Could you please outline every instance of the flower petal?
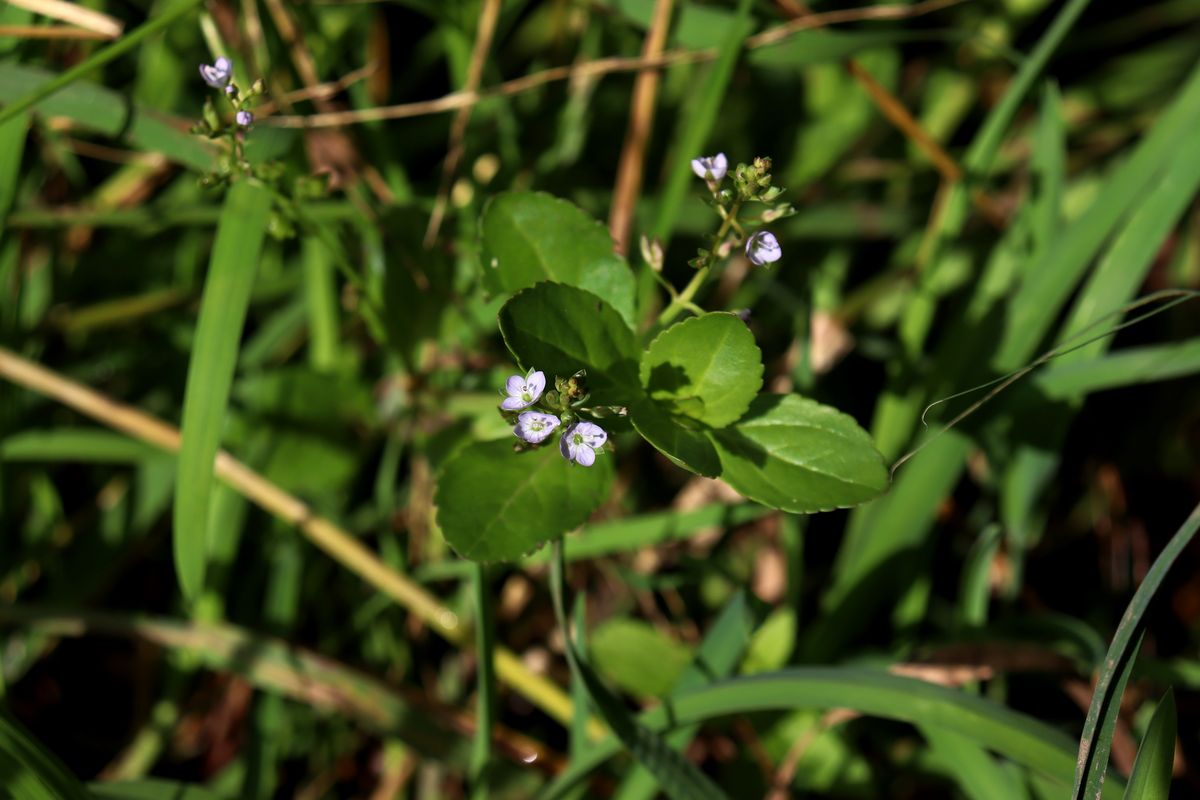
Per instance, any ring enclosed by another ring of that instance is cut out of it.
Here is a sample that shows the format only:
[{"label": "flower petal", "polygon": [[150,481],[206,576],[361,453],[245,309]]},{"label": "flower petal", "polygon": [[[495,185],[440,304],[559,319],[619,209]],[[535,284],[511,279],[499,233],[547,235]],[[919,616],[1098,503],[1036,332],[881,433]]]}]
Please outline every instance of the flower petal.
[{"label": "flower petal", "polygon": [[582,466],[589,467],[593,465],[595,461],[595,451],[591,448],[585,445],[580,445],[573,448],[572,453],[574,461]]},{"label": "flower petal", "polygon": [[500,405],[501,409],[508,411],[516,411],[527,407],[531,403],[526,403],[521,397],[517,396],[515,397],[508,397],[503,400]]},{"label": "flower petal", "polygon": [[508,378],[506,382],[506,393],[511,396],[518,397],[526,391],[526,382],[524,377],[520,375],[513,375]]},{"label": "flower petal", "polygon": [[525,391],[531,395],[534,401],[540,397],[546,386],[546,379],[545,374],[541,371],[534,371],[527,376],[525,386]]},{"label": "flower petal", "polygon": [[584,444],[591,448],[598,448],[604,445],[607,439],[607,433],[596,424],[589,422],[579,422],[574,428],[574,433],[582,435]]}]

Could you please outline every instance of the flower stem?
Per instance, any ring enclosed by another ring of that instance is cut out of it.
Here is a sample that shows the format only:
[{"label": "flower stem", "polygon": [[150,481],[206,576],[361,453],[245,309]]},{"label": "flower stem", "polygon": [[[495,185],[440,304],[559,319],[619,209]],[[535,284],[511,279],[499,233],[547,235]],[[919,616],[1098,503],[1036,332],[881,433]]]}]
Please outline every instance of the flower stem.
[{"label": "flower stem", "polygon": [[[692,302],[696,294],[711,273],[711,266],[705,266],[698,270],[684,289],[672,298],[671,302],[658,317],[657,324],[661,327],[666,327],[685,310],[701,313],[700,309]],[[728,211],[722,211],[722,224],[712,239],[712,258],[715,259],[718,248],[731,229],[742,230],[737,222],[737,215],[742,202],[740,198],[733,202]]]}]

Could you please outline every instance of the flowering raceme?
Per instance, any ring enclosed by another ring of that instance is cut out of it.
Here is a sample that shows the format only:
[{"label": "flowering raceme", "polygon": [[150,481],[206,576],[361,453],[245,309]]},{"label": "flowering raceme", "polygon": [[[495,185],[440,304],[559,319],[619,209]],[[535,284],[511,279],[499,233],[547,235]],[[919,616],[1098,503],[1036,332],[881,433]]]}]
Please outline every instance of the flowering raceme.
[{"label": "flowering raceme", "polygon": [[597,452],[607,442],[607,433],[595,423],[578,420],[577,413],[586,402],[588,395],[582,386],[583,372],[579,373],[569,379],[556,378],[554,391],[546,392],[547,381],[544,373],[532,368],[524,376],[512,375],[507,379],[504,391],[507,396],[500,403],[501,414],[513,425],[513,434],[527,445],[539,446],[564,424],[570,425],[559,441],[560,452],[569,462],[587,467],[594,465]]}]

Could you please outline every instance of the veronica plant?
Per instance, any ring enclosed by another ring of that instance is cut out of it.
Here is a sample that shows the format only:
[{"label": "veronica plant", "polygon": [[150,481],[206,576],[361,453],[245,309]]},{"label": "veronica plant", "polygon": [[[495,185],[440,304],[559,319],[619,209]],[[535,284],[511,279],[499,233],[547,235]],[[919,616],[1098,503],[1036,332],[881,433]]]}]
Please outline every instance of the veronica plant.
[{"label": "veronica plant", "polygon": [[888,487],[887,467],[867,434],[847,415],[799,395],[762,393],[764,367],[756,339],[742,317],[725,310],[706,310],[696,303],[702,289],[730,259],[744,259],[757,267],[786,268],[785,247],[766,225],[792,212],[772,182],[770,158],[758,158],[731,168],[725,155],[693,159],[692,170],[705,184],[715,230],[690,264],[695,272],[680,291],[665,278],[666,256],[660,243],[642,239],[642,268],[652,274],[667,294],[661,310],[637,302],[637,274],[614,249],[606,229],[575,206],[543,193],[504,193],[490,200],[480,222],[483,288],[505,299],[497,317],[506,348],[526,372],[508,377],[497,407],[515,436],[467,445],[444,465],[436,496],[439,523],[449,543],[464,557],[482,561],[511,561],[583,524],[608,496],[617,457],[645,441],[680,469],[723,480],[746,497],[776,509],[805,513],[852,506],[874,498]]}]

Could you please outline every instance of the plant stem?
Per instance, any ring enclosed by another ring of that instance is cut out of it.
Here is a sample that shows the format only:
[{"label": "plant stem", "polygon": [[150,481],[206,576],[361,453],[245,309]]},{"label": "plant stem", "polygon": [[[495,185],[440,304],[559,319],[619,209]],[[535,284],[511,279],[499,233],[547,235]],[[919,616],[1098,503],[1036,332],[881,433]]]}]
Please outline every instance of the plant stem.
[{"label": "plant stem", "polygon": [[[711,266],[705,266],[698,270],[684,289],[672,298],[671,302],[658,317],[657,323],[658,327],[667,327],[683,310],[691,310],[695,313],[702,313],[692,301],[711,272]],[[723,223],[712,239],[711,258],[715,259],[718,248],[732,227],[741,230],[737,223],[737,215],[742,203],[741,199],[736,199],[727,212],[722,212]]]}]

